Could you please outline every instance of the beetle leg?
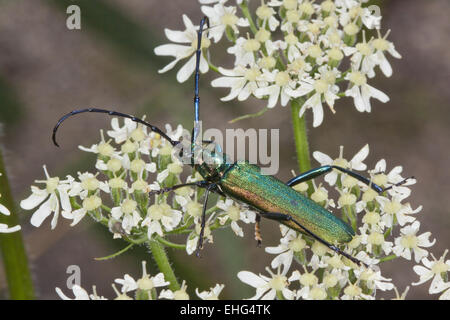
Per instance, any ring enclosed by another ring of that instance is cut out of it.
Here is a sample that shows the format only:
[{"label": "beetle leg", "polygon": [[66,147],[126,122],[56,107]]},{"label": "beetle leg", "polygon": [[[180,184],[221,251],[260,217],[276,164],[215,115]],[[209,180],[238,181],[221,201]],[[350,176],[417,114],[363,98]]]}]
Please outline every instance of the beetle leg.
[{"label": "beetle leg", "polygon": [[287,214],[271,212],[260,212],[261,215],[266,218],[279,221],[290,221],[298,225],[302,229],[303,229],[305,233],[326,246],[337,253],[347,258],[355,263],[359,266],[364,263],[352,256],[346,253],[337,247],[331,244],[325,240],[321,238],[306,228],[300,223]]},{"label": "beetle leg", "polygon": [[216,187],[216,184],[211,184],[206,188],[205,197],[203,208],[201,222],[201,228],[197,245],[196,252],[196,256],[200,258],[200,251],[203,247],[203,243],[204,231],[206,223],[206,212],[207,204],[209,193],[212,189]]},{"label": "beetle leg", "polygon": [[189,183],[181,184],[172,186],[172,187],[163,188],[159,190],[153,190],[149,192],[149,196],[151,196],[157,194],[157,195],[175,190],[182,187],[187,186],[196,186],[202,188],[206,187],[211,183],[207,182],[209,181],[203,180],[201,181],[200,181]]},{"label": "beetle leg", "polygon": [[255,227],[255,239],[257,242],[257,246],[260,247],[261,247],[262,239],[260,228],[260,223],[261,217],[258,213],[256,216]]},{"label": "beetle leg", "polygon": [[349,175],[372,188],[374,190],[379,193],[382,193],[390,189],[394,186],[399,186],[405,183],[408,179],[412,179],[413,177],[407,178],[398,183],[392,185],[388,187],[384,188],[374,183],[369,179],[357,173],[339,166],[330,165],[326,165],[321,167],[315,168],[301,174],[289,180],[286,184],[292,187],[298,184],[312,179],[319,176],[327,173],[334,169],[338,170]]}]

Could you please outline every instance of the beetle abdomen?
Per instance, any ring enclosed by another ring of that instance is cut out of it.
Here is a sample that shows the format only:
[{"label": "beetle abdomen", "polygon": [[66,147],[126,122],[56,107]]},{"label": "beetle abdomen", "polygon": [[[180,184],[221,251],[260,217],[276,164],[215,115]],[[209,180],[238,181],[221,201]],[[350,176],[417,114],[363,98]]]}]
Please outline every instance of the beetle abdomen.
[{"label": "beetle abdomen", "polygon": [[[281,181],[272,176],[262,175],[258,166],[250,164],[247,162],[238,162],[234,167],[225,174],[220,183],[222,188],[225,193],[263,212],[274,212],[288,214],[306,228],[321,238],[331,243],[338,242],[338,243],[349,242],[354,235],[354,231],[350,226],[327,210],[313,201],[307,198]],[[304,232],[298,225],[291,221],[283,222],[282,223],[297,231]]]}]

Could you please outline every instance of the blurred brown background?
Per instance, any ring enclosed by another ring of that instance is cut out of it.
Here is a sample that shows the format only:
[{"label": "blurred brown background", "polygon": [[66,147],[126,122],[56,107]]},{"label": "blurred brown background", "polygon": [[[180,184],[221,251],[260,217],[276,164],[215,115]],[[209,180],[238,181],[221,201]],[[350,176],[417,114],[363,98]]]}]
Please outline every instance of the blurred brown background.
[{"label": "blurred brown background", "polygon": [[[193,87],[192,81],[182,84],[175,83],[175,72],[160,75],[156,72],[171,60],[153,55],[153,47],[167,42],[163,32],[164,28],[184,29],[180,16],[185,12],[196,24],[202,16],[198,1],[102,0],[0,0],[0,122],[4,122],[2,142],[14,195],[17,201],[28,196],[34,179],[43,179],[42,164],[46,164],[51,175],[63,176],[88,169],[94,165],[94,157],[77,150],[78,144],[89,146],[99,140],[99,128],[108,127],[110,122],[103,116],[90,115],[66,123],[60,134],[61,149],[55,148],[50,141],[51,130],[56,120],[63,114],[74,109],[90,106],[104,107],[146,117],[161,126],[166,123],[191,126]],[[358,113],[348,98],[335,107],[338,113],[334,116],[326,109],[324,122],[320,127],[309,131],[311,151],[318,150],[337,157],[340,144],[345,146],[344,155],[350,158],[366,143],[370,144],[369,166],[373,166],[378,159],[386,158],[389,169],[399,164],[404,166],[404,175],[414,175],[418,181],[409,200],[413,207],[425,206],[419,217],[422,231],[430,231],[437,242],[431,250],[438,257],[450,245],[450,218],[448,201],[450,174],[448,168],[449,155],[450,77],[450,2],[446,0],[376,1],[382,8],[383,30],[392,29],[390,39],[403,56],[401,60],[390,58],[394,71],[392,78],[386,78],[380,73],[371,84],[390,95],[391,101],[385,104],[373,102],[373,113]],[[108,255],[125,246],[120,240],[112,241],[109,234],[86,219],[75,228],[70,228],[61,217],[58,226],[53,232],[48,219],[38,230],[29,224],[30,212],[21,211],[23,231],[31,261],[38,299],[52,299],[57,297],[53,287],[58,286],[71,295],[65,287],[67,265],[80,265],[83,288],[90,289],[96,283],[99,293],[109,297],[114,296],[110,283],[125,273],[139,278],[142,259],[150,259],[144,248],[134,249],[113,260],[98,262],[92,258]],[[245,298],[253,295],[254,291],[236,279],[236,273],[241,270],[263,272],[273,258],[254,246],[253,226],[246,226],[244,239],[235,237],[230,230],[216,232],[214,245],[208,245],[201,259],[188,256],[183,252],[170,252],[179,279],[188,279],[192,298],[195,286],[205,291],[217,283],[227,284],[221,298]],[[258,111],[264,104],[260,101],[221,103],[218,98],[225,95],[225,90],[212,89],[208,83],[217,76],[211,73],[201,79],[202,117],[206,126],[217,128],[280,128],[280,178],[287,180],[296,166],[289,109],[278,106],[255,120],[245,120],[230,126],[227,121],[244,114]],[[407,285],[419,279],[411,268],[416,263],[403,261],[387,262],[383,271],[403,291]],[[71,31],[66,28],[66,9],[71,3],[81,6],[82,29]],[[264,245],[277,246],[278,224],[263,220]],[[230,60],[222,49],[211,50],[216,65],[230,66]],[[427,286],[411,287],[408,298],[427,299]],[[6,297],[5,279],[0,266],[0,297]],[[150,263],[150,273],[155,274],[157,268]]]}]

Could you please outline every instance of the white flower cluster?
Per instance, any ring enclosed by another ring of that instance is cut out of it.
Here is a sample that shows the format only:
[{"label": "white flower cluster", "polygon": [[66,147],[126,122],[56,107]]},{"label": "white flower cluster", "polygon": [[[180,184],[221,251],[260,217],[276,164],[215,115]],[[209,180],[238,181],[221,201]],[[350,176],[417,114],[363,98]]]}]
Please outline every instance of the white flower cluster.
[{"label": "white flower cluster", "polygon": [[[124,274],[124,278],[115,279],[115,283],[121,285],[120,291],[116,288],[115,284],[111,284],[116,294],[115,300],[154,300],[158,299],[179,300],[189,300],[190,298],[186,290],[188,288],[184,280],[180,289],[172,291],[172,290],[165,288],[157,292],[160,288],[167,287],[170,283],[165,281],[163,273],[160,273],[152,277],[146,272],[146,262],[142,260],[142,277],[136,280],[128,274]],[[85,289],[78,285],[73,285],[72,290],[74,295],[73,299],[66,296],[58,286],[56,290],[59,297],[64,300],[108,300],[103,296],[99,296],[96,291],[96,286],[93,287],[93,293],[89,294]],[[217,284],[216,286],[207,291],[199,292],[198,288],[195,290],[198,297],[203,300],[217,300],[219,295],[225,286]],[[133,292],[132,296],[128,295]]]},{"label": "white flower cluster", "polygon": [[[415,179],[410,179],[399,187],[394,185],[405,179],[400,175],[403,167],[397,166],[387,173],[385,159],[378,161],[373,170],[367,170],[367,165],[363,163],[369,153],[369,146],[365,145],[351,160],[344,159],[342,146],[338,157],[334,158],[317,151],[312,154],[321,165],[334,165],[349,169],[369,172],[372,182],[384,187],[394,186],[381,195],[356,179],[338,171],[332,171],[325,176],[325,181],[339,193],[337,201],[329,198],[329,191],[321,184],[316,187],[310,198],[322,205],[341,212],[342,218],[356,230],[356,237],[342,248],[371,267],[358,267],[352,262],[335,253],[323,245],[284,226],[280,226],[282,236],[278,246],[265,248],[267,253],[276,255],[271,264],[276,273],[267,268],[270,276],[258,275],[248,271],[242,271],[237,275],[242,281],[256,288],[256,295],[250,299],[272,299],[280,296],[285,299],[375,299],[377,291],[395,290],[398,299],[399,296],[392,280],[383,276],[381,270],[383,262],[401,257],[410,261],[413,255],[416,262],[422,261],[425,267],[415,265],[414,269],[420,276],[420,281],[412,285],[419,285],[433,278],[430,294],[448,290],[440,297],[449,299],[450,287],[447,276],[450,265],[450,260],[444,262],[445,255],[438,260],[434,258],[434,263],[428,260],[428,250],[436,241],[430,240],[431,232],[419,232],[420,223],[416,218],[422,207],[414,209],[405,200],[411,193],[408,186],[416,183]],[[308,186],[305,182],[294,187],[298,191],[306,194]],[[291,268],[294,260],[301,264],[301,269]],[[288,288],[292,283],[296,283],[297,290]]]},{"label": "white flower cluster", "polygon": [[435,258],[433,254],[430,254],[434,261],[431,261],[426,257],[423,258],[421,262],[425,266],[419,265],[414,266],[414,271],[418,274],[420,278],[418,282],[411,284],[415,286],[420,285],[432,279],[431,284],[429,288],[429,294],[435,294],[442,293],[439,297],[440,300],[450,300],[450,283],[448,278],[448,274],[450,270],[450,260],[444,260],[449,250],[445,250],[442,256],[438,259]]},{"label": "white flower cluster", "polygon": [[[20,203],[22,208],[28,210],[38,208],[31,217],[31,224],[38,227],[52,214],[51,229],[56,227],[60,213],[63,218],[71,220],[71,226],[77,225],[87,214],[109,228],[114,238],[121,238],[135,244],[141,244],[150,240],[162,241],[164,245],[173,245],[178,248],[184,247],[189,255],[195,251],[199,236],[202,211],[204,190],[186,186],[173,191],[160,194],[156,191],[178,184],[203,180],[199,174],[190,175],[182,181],[181,177],[184,167],[173,154],[174,149],[168,142],[153,132],[148,133],[146,128],[128,119],[121,126],[117,118],[112,118],[112,130],[108,130],[107,134],[110,138],[107,142],[101,130],[101,142],[88,148],[80,146],[81,150],[97,154],[96,173],[78,173],[78,179],[69,175],[63,180],[49,175],[44,165],[44,171],[47,179],[34,181],[45,185],[42,189],[36,186],[31,187],[32,194]],[[213,242],[212,230],[228,226],[239,236],[244,237],[239,223],[255,223],[255,213],[246,209],[232,200],[219,197],[214,204],[212,197],[209,202],[212,206],[207,211],[208,218],[205,230],[205,241]],[[174,234],[187,234],[186,244],[182,245],[167,241],[167,237]],[[180,125],[174,131],[168,124],[166,127],[168,136],[175,140],[179,140],[184,130]]]},{"label": "white flower cluster", "polygon": [[[2,223],[0,223],[0,233],[12,233],[17,231],[21,229],[22,228],[18,225],[19,226],[10,227],[6,224]],[[0,202],[0,214],[3,214],[9,216],[10,214],[10,213],[9,209],[2,204]],[[0,177],[2,174],[3,173],[0,173]],[[0,200],[1,198],[1,193],[0,195]]]},{"label": "white flower cluster", "polygon": [[[268,100],[267,108],[275,107],[279,100],[283,107],[294,99],[302,105],[299,114],[300,118],[307,109],[311,109],[314,115],[313,126],[317,127],[322,123],[324,115],[323,107],[324,103],[335,114],[335,101],[342,97],[352,97],[357,111],[364,112],[371,112],[371,97],[385,103],[390,99],[387,95],[367,83],[368,79],[374,78],[377,66],[387,78],[392,75],[392,68],[386,57],[386,52],[396,58],[402,58],[391,42],[387,40],[388,32],[383,36],[380,32],[381,17],[373,14],[364,4],[367,0],[326,0],[322,1],[302,0],[262,0],[253,17],[248,10],[247,1],[237,1],[237,6],[228,5],[228,0],[207,1],[200,0],[202,12],[209,18],[211,27],[203,35],[202,46],[204,50],[211,46],[211,40],[217,43],[225,35],[232,43],[227,52],[234,56],[234,66],[230,69],[215,66],[202,55],[200,62],[200,72],[205,73],[210,68],[223,75],[212,81],[212,86],[230,88],[230,93],[221,100],[228,101],[237,98],[240,102],[252,96]],[[195,53],[197,46],[197,28],[187,16],[183,14],[183,20],[186,28],[183,32],[165,29],[166,37],[177,44],[167,44],[156,47],[154,51],[156,55],[173,56],[174,60],[159,72],[165,72],[171,69],[181,60],[189,59],[177,73],[177,80],[181,82],[186,81],[195,70]],[[377,35],[368,39],[366,35],[372,29],[376,29]],[[238,16],[238,6],[243,16]]]},{"label": "white flower cluster", "polygon": [[[378,290],[391,290],[396,289],[390,278],[383,277],[379,268],[383,262],[399,257],[424,263],[425,267],[417,266],[413,268],[420,276],[420,281],[412,285],[421,284],[433,278],[430,293],[444,292],[440,298],[448,298],[449,286],[447,275],[450,261],[443,262],[444,258],[428,261],[428,249],[436,240],[430,240],[430,232],[419,232],[420,223],[416,217],[423,207],[413,208],[406,200],[411,192],[408,186],[416,183],[414,178],[399,186],[394,185],[404,180],[401,165],[387,172],[386,160],[378,161],[374,169],[368,170],[364,162],[370,152],[367,144],[350,160],[344,158],[342,146],[338,156],[334,158],[317,151],[312,154],[321,165],[334,165],[357,171],[366,171],[372,182],[383,187],[393,186],[381,194],[352,177],[337,171],[333,171],[325,175],[324,179],[328,185],[336,190],[339,196],[336,200],[329,197],[330,190],[319,184],[311,195],[311,199],[333,211],[340,211],[343,220],[352,226],[356,233],[355,239],[341,248],[372,268],[358,267],[346,258],[336,254],[321,244],[281,225],[281,237],[279,246],[266,248],[267,253],[276,255],[271,264],[276,274],[269,270],[271,277],[259,276],[245,270],[238,274],[239,279],[257,288],[255,298],[273,298],[281,294],[284,298],[323,299],[374,299]],[[200,188],[182,187],[171,193],[160,194],[156,191],[181,183],[182,164],[172,155],[173,147],[158,135],[128,119],[121,125],[117,118],[112,118],[112,130],[107,131],[110,140],[105,140],[102,130],[100,143],[80,149],[97,154],[96,173],[78,173],[78,179],[68,176],[63,180],[49,175],[45,167],[46,180],[35,182],[44,184],[45,188],[31,187],[32,194],[20,203],[23,209],[32,209],[39,207],[31,216],[31,224],[38,226],[53,213],[51,224],[52,228],[56,226],[59,214],[77,224],[86,214],[109,228],[115,238],[121,238],[133,244],[140,244],[152,240],[177,248],[185,248],[188,254],[195,251],[199,235],[204,190]],[[207,211],[205,239],[212,243],[214,229],[229,226],[237,236],[244,236],[240,223],[255,223],[255,213],[228,198],[219,197]],[[175,131],[167,125],[167,134],[174,140],[179,139],[184,129],[179,125]],[[175,244],[169,241],[172,234],[187,234],[186,244]],[[293,188],[307,196],[308,184],[302,183]],[[183,181],[190,182],[202,179],[198,174],[189,176]],[[303,269],[290,271],[294,260],[301,264]],[[299,290],[289,289],[289,284],[297,281],[301,284]],[[80,295],[87,296],[83,290],[76,287]]]}]

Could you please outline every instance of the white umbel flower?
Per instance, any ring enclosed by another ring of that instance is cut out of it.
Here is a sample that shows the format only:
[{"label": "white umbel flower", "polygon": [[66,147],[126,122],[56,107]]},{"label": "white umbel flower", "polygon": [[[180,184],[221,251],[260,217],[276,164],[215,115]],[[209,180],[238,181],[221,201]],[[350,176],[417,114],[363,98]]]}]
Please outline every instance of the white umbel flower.
[{"label": "white umbel flower", "polygon": [[130,233],[132,228],[137,226],[142,219],[138,212],[137,207],[138,206],[137,202],[131,199],[125,199],[122,203],[120,207],[113,207],[111,210],[111,216],[117,220],[121,219],[122,223],[122,227],[126,233]]},{"label": "white umbel flower", "polygon": [[[313,156],[322,166],[327,165],[334,165],[348,169],[361,171],[366,169],[367,167],[363,162],[367,157],[369,153],[369,146],[367,143],[362,149],[357,152],[353,158],[349,162],[343,156],[343,146],[340,146],[340,150],[339,157],[333,160],[331,157],[319,151],[313,152]],[[335,184],[338,176],[338,171],[334,170],[331,172],[326,174],[324,179],[328,182],[331,186]]]},{"label": "white umbel flower", "polygon": [[430,287],[430,291],[434,293],[438,293],[444,290],[446,290],[440,295],[439,300],[450,300],[450,282],[447,282],[441,281],[432,291]]},{"label": "white umbel flower", "polygon": [[256,16],[263,21],[263,25],[267,24],[269,28],[271,31],[275,31],[276,29],[280,24],[280,23],[276,17],[275,18],[276,13],[274,9],[264,4],[264,1],[261,1],[261,6],[259,6],[256,10]]},{"label": "white umbel flower", "polygon": [[36,180],[35,183],[46,183],[46,189],[40,189],[35,186],[31,186],[32,194],[27,198],[20,202],[21,207],[26,210],[30,210],[39,206],[38,210],[34,212],[31,218],[31,224],[36,227],[39,227],[46,218],[54,211],[54,215],[50,225],[53,230],[56,227],[61,205],[63,212],[70,213],[72,209],[70,203],[68,192],[74,179],[68,175],[66,180],[60,181],[58,177],[50,177],[48,173],[45,164],[43,167],[45,172],[46,180]]},{"label": "white umbel flower", "polygon": [[301,273],[297,270],[294,271],[289,279],[290,282],[296,281],[300,281],[301,289],[297,291],[296,296],[297,294],[297,298],[309,299],[310,297],[311,290],[317,286],[319,281],[318,277],[314,274],[315,270],[314,270],[310,272],[307,271],[306,267],[304,267],[304,271],[305,272]]},{"label": "white umbel flower", "polygon": [[292,80],[291,76],[288,72],[275,69],[271,72],[267,71],[264,72],[262,77],[269,85],[256,89],[254,93],[257,98],[262,98],[268,95],[268,101],[267,108],[274,108],[277,104],[279,97],[282,106],[286,106],[290,99],[298,95],[294,92],[296,81]]},{"label": "white umbel flower", "polygon": [[87,152],[95,153],[101,156],[106,157],[118,157],[118,153],[115,149],[115,148],[111,146],[110,141],[105,141],[104,137],[103,130],[100,130],[101,139],[101,143],[91,145],[91,147],[85,147],[80,145],[79,148],[81,150]]},{"label": "white umbel flower", "polygon": [[372,44],[375,50],[374,58],[379,67],[386,77],[390,77],[392,74],[392,68],[390,64],[385,55],[385,52],[388,52],[392,56],[397,59],[401,59],[401,56],[396,50],[393,43],[386,40],[390,32],[390,29],[383,38],[378,29],[378,38],[373,40]]},{"label": "white umbel flower", "polygon": [[231,199],[220,200],[216,203],[218,208],[224,211],[218,218],[221,225],[224,225],[227,221],[231,221],[230,225],[234,233],[242,238],[244,236],[242,228],[239,226],[238,221],[242,221],[246,223],[254,223],[256,214],[253,212],[248,210],[244,210],[239,206]]},{"label": "white umbel flower", "polygon": [[119,144],[126,141],[132,131],[136,129],[137,125],[137,123],[128,118],[124,119],[124,125],[121,127],[119,123],[119,119],[118,118],[115,118],[111,119],[111,124],[112,130],[108,130],[107,133],[111,138],[114,138],[116,144]]},{"label": "white umbel flower", "polygon": [[401,203],[405,196],[400,194],[388,198],[381,196],[377,196],[376,199],[381,205],[381,207],[383,214],[381,218],[384,224],[388,227],[392,227],[396,220],[400,226],[404,226],[407,223],[412,223],[417,219],[413,215],[421,211],[423,206],[420,206],[414,210],[410,207],[412,206],[408,203],[404,204]]},{"label": "white umbel flower", "polygon": [[276,270],[278,267],[283,266],[283,273],[286,274],[290,267],[294,258],[294,254],[298,254],[302,252],[307,246],[306,241],[302,237],[302,236],[295,231],[283,225],[280,225],[281,234],[285,234],[280,240],[280,244],[275,247],[266,247],[265,249],[266,253],[278,255],[271,261],[271,267]]},{"label": "white umbel flower", "polygon": [[155,233],[163,237],[163,226],[165,231],[170,231],[174,229],[181,221],[182,213],[178,210],[172,209],[169,205],[165,203],[159,204],[154,204],[150,206],[147,210],[147,215],[143,221],[142,220],[141,226],[146,226],[148,229],[147,233],[150,240],[151,236]]},{"label": "white umbel flower", "polygon": [[127,274],[124,275],[124,278],[115,279],[115,282],[122,285],[121,292],[125,293],[139,289],[145,291],[149,291],[154,288],[161,287],[169,285],[170,282],[164,280],[164,273],[160,273],[151,278],[147,273],[146,268],[146,261],[142,261],[142,276],[139,280],[134,280],[134,278]]},{"label": "white umbel flower", "polygon": [[186,281],[184,279],[181,286],[180,290],[173,291],[169,289],[164,289],[160,292],[159,299],[179,300],[189,300],[189,296],[186,291],[187,289]]},{"label": "white umbel flower", "polygon": [[318,127],[323,121],[324,114],[322,100],[326,102],[332,112],[335,113],[334,107],[334,103],[338,98],[337,94],[340,88],[334,83],[335,79],[330,81],[325,74],[332,73],[332,71],[324,71],[324,74],[320,77],[316,79],[305,79],[302,83],[301,88],[301,95],[307,94],[313,91],[313,93],[304,103],[299,112],[299,117],[302,117],[307,108],[311,108],[313,112],[313,127]]},{"label": "white umbel flower", "polygon": [[389,98],[386,94],[379,90],[367,84],[367,77],[362,71],[353,71],[349,72],[345,78],[346,80],[350,81],[352,87],[345,92],[345,95],[348,96],[353,97],[355,106],[358,111],[363,112],[371,112],[371,107],[370,98],[375,98],[380,101],[384,103],[388,102]]},{"label": "white umbel flower", "polygon": [[285,274],[281,273],[279,268],[275,275],[269,268],[265,268],[270,275],[270,277],[265,276],[260,274],[259,276],[251,272],[247,271],[240,271],[237,276],[243,282],[255,288],[256,288],[256,294],[249,300],[255,300],[259,299],[264,300],[273,300],[276,296],[277,292],[281,292],[285,299],[294,299],[294,292],[288,288],[289,282]]},{"label": "white umbel flower", "polygon": [[433,254],[431,254],[433,261],[431,261],[426,257],[421,260],[423,265],[417,265],[413,267],[414,272],[419,275],[420,278],[418,282],[413,283],[411,284],[415,286],[420,285],[432,279],[432,283],[430,287],[435,287],[435,284],[442,280],[442,275],[447,273],[450,269],[450,260],[444,260],[448,252],[448,248],[439,259],[435,258]]},{"label": "white umbel flower", "polygon": [[363,293],[363,291],[361,287],[357,284],[352,284],[350,283],[344,290],[344,295],[340,298],[343,300],[374,300],[374,297]]},{"label": "white umbel flower", "polygon": [[391,283],[392,279],[386,278],[381,275],[381,271],[375,271],[369,268],[365,268],[363,269],[358,269],[354,271],[356,276],[361,280],[359,281],[364,281],[369,289],[374,290],[378,289],[384,291],[393,290],[395,286]]},{"label": "white umbel flower", "polygon": [[256,65],[251,67],[236,66],[233,70],[229,70],[219,67],[219,72],[225,76],[220,77],[212,81],[211,84],[214,87],[224,87],[232,89],[229,94],[221,99],[223,101],[229,101],[236,98],[240,101],[246,100],[250,95],[254,94],[255,90],[262,85],[265,85],[261,78],[262,73],[259,68]]},{"label": "white umbel flower", "polygon": [[82,173],[78,172],[78,176],[79,182],[74,180],[71,186],[70,190],[68,193],[69,197],[73,197],[78,196],[83,200],[88,196],[89,192],[93,193],[100,189],[102,191],[109,194],[110,190],[109,185],[105,182],[97,180],[96,176],[93,174],[88,172]]},{"label": "white umbel flower", "polygon": [[130,275],[126,274],[125,274],[123,280],[122,278],[116,279],[114,281],[122,286],[121,291],[123,293],[136,290],[138,288],[136,280],[133,279]]},{"label": "white umbel flower", "polygon": [[80,222],[85,216],[89,211],[93,211],[98,209],[101,206],[102,202],[101,198],[96,195],[92,195],[92,196],[87,197],[83,200],[81,208],[73,211],[71,212],[67,212],[63,211],[62,213],[63,217],[67,219],[72,220],[72,222],[70,226],[74,226]]},{"label": "white umbel flower", "polygon": [[75,297],[73,299],[66,296],[59,287],[56,287],[56,292],[61,299],[64,300],[90,300],[89,293],[88,295],[87,291],[78,285],[73,285],[72,290]]},{"label": "white umbel flower", "polygon": [[[185,43],[189,45],[175,44],[167,44],[159,46],[154,49],[154,53],[157,55],[166,56],[172,56],[176,59],[157,72],[162,73],[171,70],[179,61],[191,57],[178,72],[177,75],[177,81],[181,83],[187,80],[195,70],[196,59],[195,54],[197,47],[197,31],[198,27],[195,27],[187,16],[183,14],[183,21],[186,28],[185,31],[175,31],[165,28],[165,34],[169,40],[176,43]],[[199,68],[201,73],[206,73],[209,69],[208,63],[205,58],[201,54]],[[208,48],[210,44],[210,40],[205,36],[203,36],[201,44],[202,48]]]},{"label": "white umbel flower", "polygon": [[240,65],[244,66],[249,64],[250,65],[254,65],[255,61],[255,54],[260,50],[261,46],[259,41],[248,36],[247,38],[239,37],[236,41],[235,45],[228,48],[227,52],[235,56],[235,67]]},{"label": "white umbel flower", "polygon": [[233,6],[227,7],[220,3],[213,6],[214,7],[204,6],[201,7],[202,12],[209,18],[211,27],[209,31],[210,35],[214,40],[216,42],[220,41],[227,27],[231,28],[235,34],[239,34],[239,29],[236,27],[247,27],[250,25],[247,19],[237,17],[236,14],[237,8]]},{"label": "white umbel flower", "polygon": [[199,292],[197,287],[196,289],[196,293],[199,298],[203,300],[216,300],[220,299],[218,297],[220,293],[221,293],[225,286],[226,285],[220,284],[215,284],[217,285],[213,287],[208,291],[205,291]]},{"label": "white umbel flower", "polygon": [[[402,166],[397,166],[392,169],[389,173],[386,173],[386,163],[385,159],[380,159],[376,164],[374,169],[368,172],[373,173],[372,182],[380,186],[385,187],[390,185],[394,185],[390,190],[389,188],[388,193],[393,196],[399,194],[403,195],[406,197],[410,195],[411,191],[407,186],[413,185],[417,182],[415,178],[410,178],[409,177],[407,181],[403,181],[406,179],[400,175],[403,170]],[[399,183],[402,182],[401,186],[395,186],[395,184]]]},{"label": "white umbel flower", "polygon": [[401,256],[407,260],[411,260],[411,252],[414,252],[415,260],[417,263],[424,258],[428,256],[428,251],[422,248],[427,248],[433,246],[436,240],[430,241],[429,238],[431,236],[431,232],[426,232],[420,235],[415,235],[419,232],[420,222],[416,220],[415,222],[402,228],[400,231],[401,232],[401,236],[395,239],[395,245],[393,251],[397,256]]}]

